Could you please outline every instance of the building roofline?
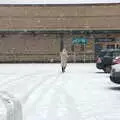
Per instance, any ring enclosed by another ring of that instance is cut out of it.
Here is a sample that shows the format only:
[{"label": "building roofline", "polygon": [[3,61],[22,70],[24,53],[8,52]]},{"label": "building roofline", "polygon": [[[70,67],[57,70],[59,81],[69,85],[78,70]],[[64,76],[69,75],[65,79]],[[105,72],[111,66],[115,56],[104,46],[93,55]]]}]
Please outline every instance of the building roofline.
[{"label": "building roofline", "polygon": [[105,6],[108,5],[106,6],[116,5],[120,5],[120,3],[85,3],[87,4],[83,3],[81,4],[0,4],[0,6],[11,6],[15,7],[22,6]]},{"label": "building roofline", "polygon": [[15,32],[44,32],[57,33],[65,33],[70,32],[75,33],[73,32],[78,33],[90,33],[88,34],[95,33],[97,34],[102,33],[107,33],[105,34],[110,33],[120,33],[120,30],[106,30],[108,29],[104,30],[34,30],[36,29],[32,30],[23,30],[25,29],[21,30],[23,29],[19,30],[15,30],[11,29],[13,30],[0,30],[0,33],[4,33]]}]

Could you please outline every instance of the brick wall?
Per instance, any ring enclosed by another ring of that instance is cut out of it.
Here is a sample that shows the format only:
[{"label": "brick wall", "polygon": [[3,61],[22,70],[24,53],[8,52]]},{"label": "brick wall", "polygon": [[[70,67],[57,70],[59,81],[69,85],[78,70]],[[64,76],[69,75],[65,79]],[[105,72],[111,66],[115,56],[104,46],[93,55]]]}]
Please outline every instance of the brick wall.
[{"label": "brick wall", "polygon": [[112,29],[120,29],[120,4],[102,4],[98,5],[44,5],[46,6],[40,5],[0,5],[0,29],[3,30],[14,29],[19,30],[23,29],[21,30],[27,29],[41,30],[50,29],[48,30],[65,29],[82,30],[84,29],[89,30],[93,29],[97,30]]}]

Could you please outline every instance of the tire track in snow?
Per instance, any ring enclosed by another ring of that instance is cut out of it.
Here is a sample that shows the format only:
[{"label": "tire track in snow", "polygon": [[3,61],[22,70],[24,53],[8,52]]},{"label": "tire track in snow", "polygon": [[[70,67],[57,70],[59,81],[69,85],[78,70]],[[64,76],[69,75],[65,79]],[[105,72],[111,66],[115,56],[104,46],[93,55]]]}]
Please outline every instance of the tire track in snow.
[{"label": "tire track in snow", "polygon": [[[56,74],[51,76],[50,78],[48,75],[49,78],[45,80],[43,78],[43,81],[46,81],[42,83],[44,84],[37,85],[38,87],[36,90],[35,88],[33,92],[31,89],[32,94],[29,94],[29,97],[27,94],[27,100],[29,99],[31,100],[27,101],[25,100],[24,103],[25,101],[24,109],[24,113],[28,114],[27,113],[28,109],[29,110],[28,117],[30,113],[31,108],[32,110],[35,109],[31,107],[36,106],[36,104],[42,100],[49,91],[51,88],[52,90],[53,85],[54,87],[61,75],[61,73],[58,73],[56,76]],[[36,94],[38,96],[36,99]]]},{"label": "tire track in snow", "polygon": [[[75,120],[84,120],[84,119],[82,119],[83,117],[77,108],[77,105],[75,103],[74,99],[73,99],[73,97],[71,96],[65,91],[65,89],[63,89],[63,87],[62,87],[64,84],[66,84],[66,83],[68,80],[64,80],[64,77],[63,78],[64,74],[61,74],[61,76],[57,78],[56,81],[54,80],[50,82],[51,84],[49,84],[49,86],[46,86],[45,87],[43,86],[43,89],[38,89],[38,91],[37,92],[38,94],[37,95],[39,96],[32,101],[32,102],[29,102],[26,105],[27,108],[24,109],[24,113],[26,113],[26,117],[25,117],[25,120],[32,120],[32,119],[36,119],[36,118],[32,118],[29,116],[29,114],[37,115],[38,116],[39,115],[39,117],[37,117],[37,119],[39,118],[39,119],[46,120],[47,119],[47,120],[74,120],[75,119]],[[47,99],[50,99],[51,102],[49,104],[47,103],[48,104],[47,106],[45,105],[45,107],[44,108],[41,102],[42,102],[42,100],[44,101],[44,99],[46,98],[46,95],[48,95],[47,97]],[[49,97],[49,94],[48,93],[52,92],[52,95],[50,94],[51,97],[50,98],[48,98]],[[42,94],[39,94],[39,90],[41,90]],[[66,116],[62,117],[64,113],[64,115]],[[50,99],[52,97],[52,99]]]},{"label": "tire track in snow", "polygon": [[[38,79],[37,79],[39,72],[40,71],[36,72],[35,72],[31,74],[27,74],[22,76],[23,77],[18,77],[14,79],[11,80],[13,81],[9,81],[7,85],[6,83],[8,82],[6,81],[0,85],[0,91],[6,91],[6,92],[11,88],[9,87],[13,88],[14,91],[16,87],[17,89],[18,84],[19,86],[21,82],[23,85],[25,80],[26,81],[28,82],[28,87],[30,85],[31,86],[32,85],[33,87],[28,89],[27,87],[28,91],[26,96],[26,100],[29,95],[30,97],[30,95],[36,88],[37,87],[41,84],[47,80],[44,81],[43,79],[42,81],[40,77],[44,78],[52,76],[50,75],[54,76],[54,74],[57,75],[55,73],[53,74],[50,73],[51,74],[45,75],[41,75],[39,76],[40,80]],[[15,93],[11,91],[10,93],[14,94]],[[38,83],[36,85],[34,82],[34,81]],[[31,84],[32,82],[33,84],[33,85]],[[25,86],[24,84],[23,86]],[[13,84],[14,83],[16,84]],[[6,85],[3,85],[4,84]]]},{"label": "tire track in snow", "polygon": [[76,105],[74,100],[72,96],[71,96],[61,87],[59,88],[57,88],[57,89],[53,96],[55,96],[51,102],[50,106],[49,107],[48,114],[48,118],[50,118],[52,120],[57,120],[55,119],[60,120],[83,120],[82,117],[82,116],[78,109],[77,110],[77,105]]},{"label": "tire track in snow", "polygon": [[[57,120],[55,119],[60,120],[84,120],[83,117],[77,108],[77,105],[76,105],[73,97],[69,95],[63,87],[66,81],[63,81],[61,79],[61,83],[58,86],[54,88],[54,92],[53,97],[49,106],[48,107],[48,113],[47,117],[51,120]],[[64,78],[62,79],[64,80]]]},{"label": "tire track in snow", "polygon": [[[22,107],[24,105],[32,94],[34,94],[34,93],[38,88],[39,90],[39,87],[48,81],[50,81],[50,84],[53,84],[54,83],[54,79],[55,81],[56,79],[60,74],[59,72],[56,76],[56,73],[53,74],[49,73],[51,74],[44,75],[42,76],[42,80],[41,80],[29,90],[29,92],[22,98],[23,99],[19,101],[22,101]],[[24,77],[22,75],[21,79],[23,78],[25,78],[22,80],[25,80],[26,77],[27,78],[32,76],[36,77],[35,76],[34,72],[31,76],[28,75],[30,74],[24,75]],[[16,78],[15,81],[11,81],[14,82],[16,82]],[[10,83],[9,85],[11,85]],[[34,74],[34,75],[33,76],[33,74]],[[34,79],[35,81],[35,78]],[[32,80],[33,82],[33,79]],[[8,84],[7,83],[7,85],[8,85]]]},{"label": "tire track in snow", "polygon": [[[7,86],[10,87],[7,85],[10,85],[15,82],[21,82],[19,81],[23,82],[20,80],[23,80],[31,78],[31,77],[39,74],[40,72],[38,70],[37,72],[26,74],[18,77],[7,79],[6,79],[4,83],[3,81],[0,85],[0,88]],[[8,76],[8,78],[9,78],[9,77]]]},{"label": "tire track in snow", "polygon": [[[37,78],[39,73],[40,72],[37,72],[33,73],[31,74],[33,75],[29,74],[28,74],[18,78],[16,78],[12,81],[9,81],[8,84],[6,84],[3,86],[1,86],[0,91],[4,91],[2,90],[6,91],[8,90],[6,88],[7,88],[9,89],[10,87],[14,89],[16,89],[13,87],[17,86],[16,87],[19,85],[21,84],[20,83],[24,84],[23,80],[24,81],[27,81],[29,85],[31,81],[31,84],[33,81],[33,87],[29,89],[26,95],[25,94],[24,102],[26,98],[27,99],[34,90],[38,88],[40,84],[42,84],[48,80],[47,78],[51,78],[49,77],[57,75],[55,74],[57,73],[52,74],[54,73],[50,74],[52,73],[45,75],[43,75],[39,76],[40,80]],[[35,85],[34,81],[37,82]],[[14,82],[19,82],[19,84],[18,83],[17,83]],[[7,81],[4,82],[7,83]],[[5,87],[6,86],[8,87],[5,88]],[[16,83],[15,84],[14,84],[12,83]],[[3,87],[3,89],[1,88]],[[35,78],[32,78],[33,77]],[[40,78],[41,77],[43,78]]]},{"label": "tire track in snow", "polygon": [[50,82],[49,85],[54,83],[60,75],[59,72],[56,77],[56,73],[53,74],[50,74],[43,76],[41,81],[32,87],[27,94],[23,97],[22,102],[25,104],[29,97],[33,94],[34,94],[34,92],[38,90],[38,88],[39,90],[41,86],[45,86],[43,85],[47,83],[48,80]]}]

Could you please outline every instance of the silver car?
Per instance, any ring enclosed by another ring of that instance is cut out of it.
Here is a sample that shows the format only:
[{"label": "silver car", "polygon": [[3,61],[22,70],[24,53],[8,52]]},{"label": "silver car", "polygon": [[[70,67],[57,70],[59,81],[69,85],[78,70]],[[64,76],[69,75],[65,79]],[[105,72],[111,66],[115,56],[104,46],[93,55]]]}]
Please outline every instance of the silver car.
[{"label": "silver car", "polygon": [[115,64],[114,66],[113,64],[110,75],[110,80],[115,83],[120,84],[120,64]]}]

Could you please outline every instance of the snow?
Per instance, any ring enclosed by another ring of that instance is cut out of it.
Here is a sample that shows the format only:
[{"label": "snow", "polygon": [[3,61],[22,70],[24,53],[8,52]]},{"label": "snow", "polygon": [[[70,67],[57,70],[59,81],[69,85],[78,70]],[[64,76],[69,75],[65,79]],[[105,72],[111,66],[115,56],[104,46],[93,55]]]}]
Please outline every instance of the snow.
[{"label": "snow", "polygon": [[86,4],[101,3],[120,3],[120,0],[95,0],[97,1],[93,0],[1,0],[0,3],[1,4]]},{"label": "snow", "polygon": [[6,109],[4,104],[2,100],[0,98],[0,120],[5,120],[6,113]]},{"label": "snow", "polygon": [[[120,98],[119,86],[116,86],[111,82],[109,78],[109,74],[105,74],[97,69],[94,63],[89,64],[85,63],[77,64],[68,64],[65,74],[61,72],[61,64],[0,64],[0,91],[5,91],[14,96],[18,100],[19,100],[22,106],[23,114],[23,120],[120,120],[119,110],[120,111],[119,103],[120,105],[119,96]],[[5,112],[6,110],[4,104],[0,100],[0,114],[5,117]],[[119,89],[117,91],[116,87]]]}]

